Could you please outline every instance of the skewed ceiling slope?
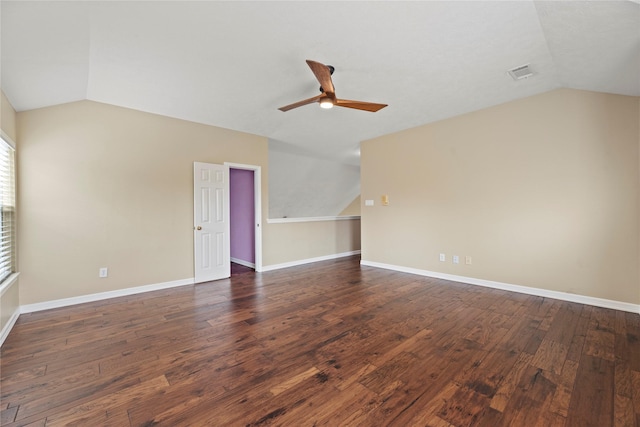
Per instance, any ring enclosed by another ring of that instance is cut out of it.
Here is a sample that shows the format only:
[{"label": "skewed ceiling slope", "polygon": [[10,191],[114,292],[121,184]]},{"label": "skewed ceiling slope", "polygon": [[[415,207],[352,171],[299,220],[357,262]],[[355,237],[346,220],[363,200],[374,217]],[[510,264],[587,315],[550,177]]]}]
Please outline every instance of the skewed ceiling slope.
[{"label": "skewed ceiling slope", "polygon": [[[640,96],[640,5],[635,1],[528,1],[322,2],[116,1],[40,2],[3,0],[0,4],[1,22],[1,87],[14,107],[20,111],[87,99],[260,135],[286,146],[349,163],[358,164],[357,148],[363,140],[563,87],[636,96]],[[340,96],[390,105],[376,113],[340,108],[323,111],[314,104],[283,113],[278,107],[319,94],[318,83],[305,62],[306,58],[334,66],[333,82]],[[535,75],[515,82],[506,70],[528,63]]]}]

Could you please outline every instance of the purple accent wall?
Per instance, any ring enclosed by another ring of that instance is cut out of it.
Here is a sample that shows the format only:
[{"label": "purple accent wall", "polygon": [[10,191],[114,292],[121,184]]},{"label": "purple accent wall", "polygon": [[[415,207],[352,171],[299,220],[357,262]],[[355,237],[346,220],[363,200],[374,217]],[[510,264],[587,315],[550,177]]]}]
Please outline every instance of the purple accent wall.
[{"label": "purple accent wall", "polygon": [[230,169],[230,257],[251,263],[255,263],[255,240],[254,171],[250,170],[236,169]]}]

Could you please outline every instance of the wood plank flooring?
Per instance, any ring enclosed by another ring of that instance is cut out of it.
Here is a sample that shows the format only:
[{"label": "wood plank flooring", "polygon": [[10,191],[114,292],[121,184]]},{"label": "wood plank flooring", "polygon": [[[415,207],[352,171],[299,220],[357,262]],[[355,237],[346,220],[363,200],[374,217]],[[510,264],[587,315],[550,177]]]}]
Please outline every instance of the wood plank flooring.
[{"label": "wood plank flooring", "polygon": [[267,426],[578,426],[640,426],[640,315],[360,266],[357,256],[264,273],[236,267],[231,279],[22,315],[2,347],[0,367],[0,424],[8,426]]}]

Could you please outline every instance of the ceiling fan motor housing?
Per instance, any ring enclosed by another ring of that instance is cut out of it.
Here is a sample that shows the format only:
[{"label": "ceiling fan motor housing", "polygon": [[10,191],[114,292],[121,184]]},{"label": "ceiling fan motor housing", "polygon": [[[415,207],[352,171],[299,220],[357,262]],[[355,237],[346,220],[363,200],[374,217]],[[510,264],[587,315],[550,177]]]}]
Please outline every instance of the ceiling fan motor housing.
[{"label": "ceiling fan motor housing", "polygon": [[[333,74],[335,70],[335,66],[334,68],[332,65],[327,65],[325,66],[329,69],[330,75],[334,75]],[[319,89],[321,93],[325,93],[325,91],[321,85],[319,88]]]}]

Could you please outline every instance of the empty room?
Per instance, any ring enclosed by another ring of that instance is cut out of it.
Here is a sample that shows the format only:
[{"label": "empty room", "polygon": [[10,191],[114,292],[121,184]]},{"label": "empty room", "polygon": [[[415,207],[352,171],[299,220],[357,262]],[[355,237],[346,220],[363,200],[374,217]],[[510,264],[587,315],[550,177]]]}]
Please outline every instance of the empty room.
[{"label": "empty room", "polygon": [[1,1],[0,9],[0,426],[495,426],[640,427],[640,1],[580,1]]}]

